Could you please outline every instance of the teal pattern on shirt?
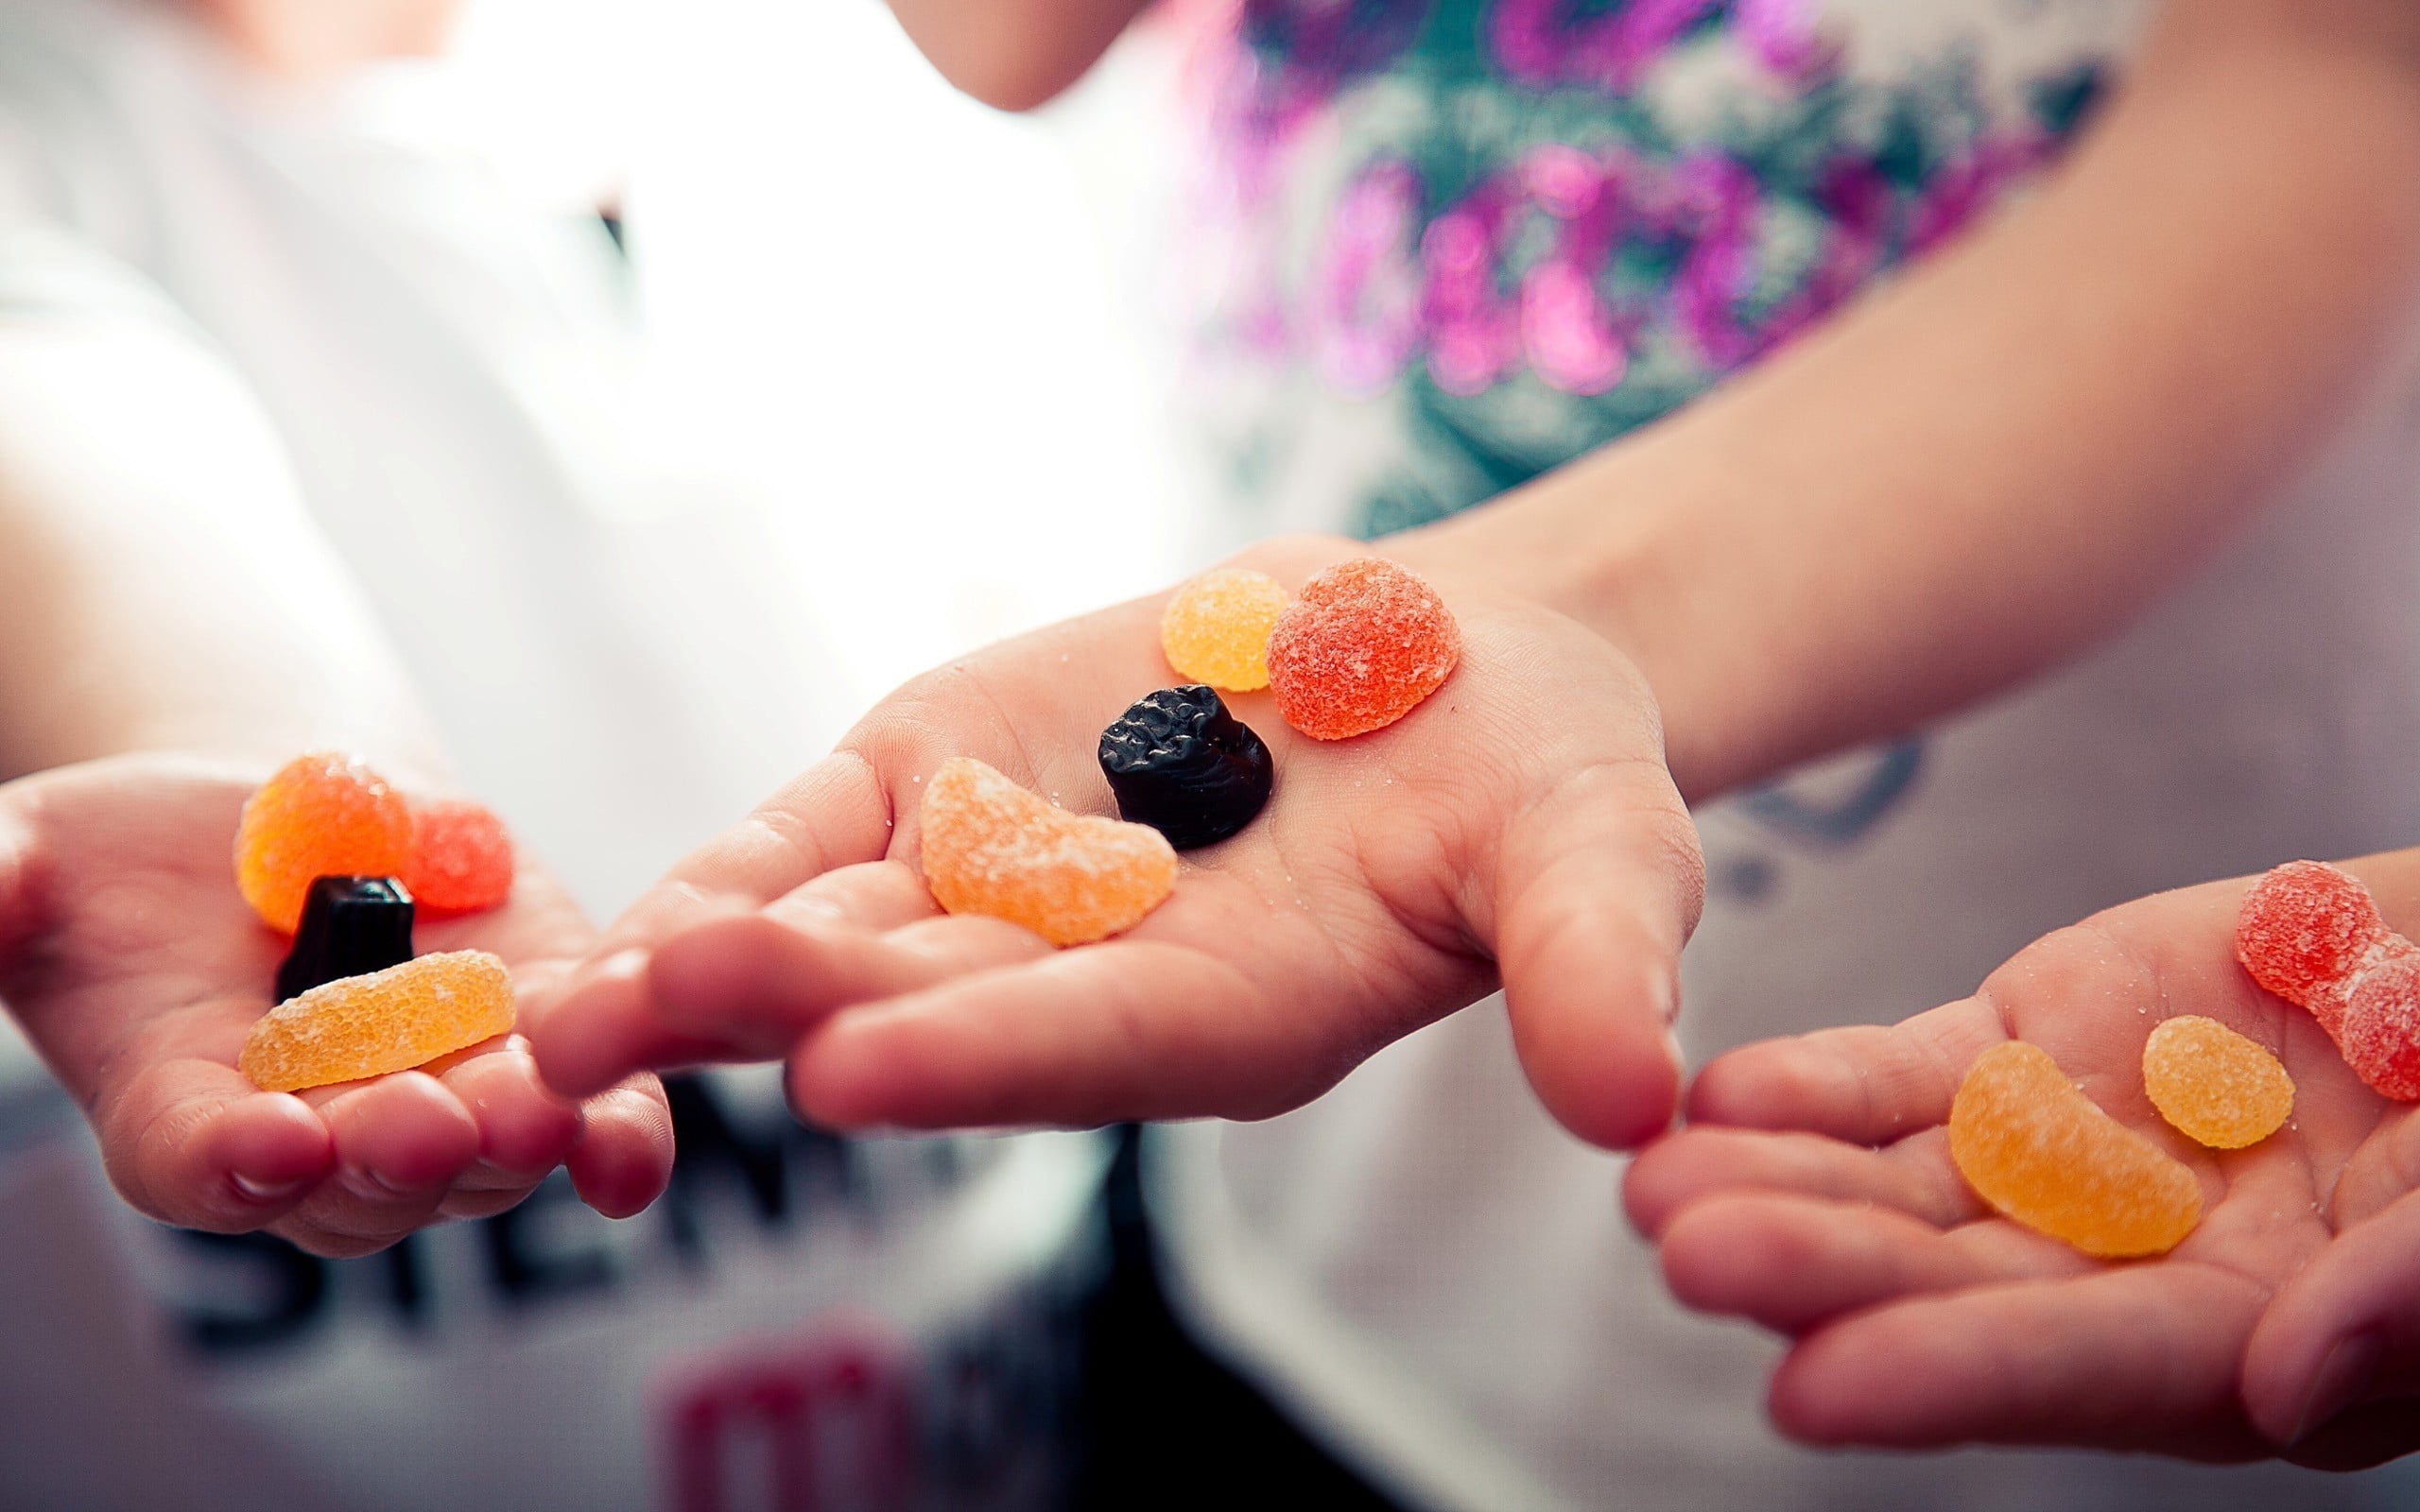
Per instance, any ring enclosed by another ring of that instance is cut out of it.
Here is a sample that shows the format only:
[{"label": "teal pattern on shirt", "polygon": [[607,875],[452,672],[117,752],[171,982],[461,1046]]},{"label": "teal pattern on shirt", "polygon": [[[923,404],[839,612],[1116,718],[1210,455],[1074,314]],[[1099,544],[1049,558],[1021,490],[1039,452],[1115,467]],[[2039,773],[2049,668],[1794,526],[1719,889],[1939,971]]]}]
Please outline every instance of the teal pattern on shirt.
[{"label": "teal pattern on shirt", "polygon": [[1204,327],[1204,357],[1250,400],[1223,416],[1218,445],[1238,492],[1260,488],[1319,439],[1298,399],[1305,380],[1327,402],[1391,404],[1398,433],[1381,461],[1354,471],[1348,524],[1369,536],[1411,526],[1477,504],[1671,411],[1816,324],[1893,266],[1944,241],[2059,151],[2100,95],[2118,49],[2086,26],[2075,46],[2041,46],[2013,74],[2004,48],[2013,28],[2075,25],[2072,7],[1936,0],[1975,19],[1883,56],[1848,6],[1796,0],[1240,0],[1219,17],[1209,99],[1226,252]]}]

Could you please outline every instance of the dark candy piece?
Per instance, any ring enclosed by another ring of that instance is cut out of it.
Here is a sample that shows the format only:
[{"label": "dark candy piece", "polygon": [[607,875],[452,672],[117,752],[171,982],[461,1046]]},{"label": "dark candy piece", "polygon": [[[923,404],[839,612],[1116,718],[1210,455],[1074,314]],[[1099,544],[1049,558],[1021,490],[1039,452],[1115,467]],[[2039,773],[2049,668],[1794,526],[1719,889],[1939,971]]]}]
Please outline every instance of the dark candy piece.
[{"label": "dark candy piece", "polygon": [[310,886],[291,953],[281,967],[276,980],[280,1003],[329,982],[387,969],[412,959],[413,900],[397,879],[381,877],[320,876]]},{"label": "dark candy piece", "polygon": [[1132,706],[1101,737],[1098,755],[1124,819],[1152,826],[1180,850],[1209,845],[1236,833],[1257,815],[1271,795],[1274,766],[1265,744],[1253,730],[1236,719],[1210,687],[1196,684],[1154,692]]}]

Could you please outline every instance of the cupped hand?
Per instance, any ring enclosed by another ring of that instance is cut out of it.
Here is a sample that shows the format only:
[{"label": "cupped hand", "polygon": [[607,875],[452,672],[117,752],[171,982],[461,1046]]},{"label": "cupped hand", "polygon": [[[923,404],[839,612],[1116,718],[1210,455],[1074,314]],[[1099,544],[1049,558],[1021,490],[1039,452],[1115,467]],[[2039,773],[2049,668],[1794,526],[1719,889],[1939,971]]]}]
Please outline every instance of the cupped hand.
[{"label": "cupped hand", "polygon": [[[256,777],[184,758],[141,754],[58,768],[0,786],[0,998],[93,1124],[112,1181],[131,1205],[164,1222],[223,1232],[267,1229],[323,1256],[373,1251],[435,1220],[490,1214],[514,1205],[556,1166],[567,1163],[583,1196],[605,1212],[626,1214],[650,1201],[669,1173],[670,1131],[659,1087],[634,1080],[575,1106],[545,1089],[520,1037],[503,1037],[424,1069],[295,1094],[261,1092],[234,1068],[249,1028],[271,1005],[274,974],[289,942],[262,924],[236,891],[231,860],[237,817]],[[552,879],[525,865],[509,903],[486,914],[422,920],[415,935],[422,952],[480,948],[505,958],[522,990],[579,957],[595,934]]]},{"label": "cupped hand", "polygon": [[[1888,1027],[1854,1026],[1744,1047],[1706,1066],[1688,1093],[1689,1126],[1642,1154],[1626,1177],[1632,1217],[1659,1244],[1668,1282],[1689,1306],[1760,1322],[1794,1339],[1770,1387],[1772,1416],[1793,1437],[1826,1444],[1932,1447],[1969,1441],[2089,1446],[2227,1460],[2277,1454],[2335,1469],[2373,1464],[2419,1446],[2420,1315],[2420,1123],[2359,1081],[2309,1014],[2258,989],[2233,958],[2232,931],[2247,883],[2240,879],[2138,900],[2037,941],[1991,975],[1978,995]],[[2200,1226],[2164,1258],[2100,1263],[1989,1212],[1951,1164],[1944,1124],[1965,1069],[1983,1049],[2012,1038],[2042,1046],[2101,1109],[2163,1144],[2199,1175],[2205,1203]],[[2140,1059],[2150,1030],[2181,1013],[2216,1018],[2278,1054],[2296,1085],[2295,1109],[2282,1130],[2240,1152],[2206,1151],[2167,1126],[2144,1093]],[[2354,864],[2399,928],[2420,922],[2396,898],[2420,902],[2420,852]]]},{"label": "cupped hand", "polygon": [[[1287,728],[1267,693],[1229,696],[1230,708],[1270,744],[1278,775],[1270,806],[1236,837],[1185,854],[1172,896],[1123,936],[1062,952],[1008,922],[939,913],[917,865],[920,784],[949,756],[974,756],[1078,813],[1115,814],[1095,753],[1101,730],[1144,693],[1179,682],[1159,651],[1160,594],[989,648],[912,681],[873,712],[830,757],[683,864],[619,923],[534,1034],[540,1063],[557,1088],[586,1092],[643,1066],[786,1057],[795,1106],[833,1126],[1090,1125],[1129,1118],[1272,1115],[1314,1097],[1377,1048],[1503,984],[1526,1069],[1555,1114],[1583,1138],[1632,1144],[1669,1122],[1679,1076],[1670,1039],[1678,956],[1703,896],[1696,835],[1665,769],[1657,713],[1639,674],[1601,639],[1565,619],[1431,573],[1464,632],[1461,664],[1439,691],[1394,726],[1344,742],[1319,743]],[[1272,542],[1241,558],[1296,590],[1318,568],[1370,548],[1322,537]]]}]

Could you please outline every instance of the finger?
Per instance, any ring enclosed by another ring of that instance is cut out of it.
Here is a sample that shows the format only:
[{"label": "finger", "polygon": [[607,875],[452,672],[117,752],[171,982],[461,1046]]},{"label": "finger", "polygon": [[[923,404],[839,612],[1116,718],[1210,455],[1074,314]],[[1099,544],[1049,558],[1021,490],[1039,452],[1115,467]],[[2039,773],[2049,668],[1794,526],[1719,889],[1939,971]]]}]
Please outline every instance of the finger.
[{"label": "finger", "polygon": [[1579,1137],[1608,1147],[1633,1147],[1669,1125],[1677,1099],[1682,1067],[1671,1026],[1678,1005],[1678,958],[1703,905],[1703,867],[1694,829],[1661,763],[1644,761],[1592,767],[1571,776],[1509,827],[1498,859],[1500,909],[1493,943],[1504,981],[1515,1045],[1531,1085],[1557,1118]]},{"label": "finger", "polygon": [[378,1249],[433,1220],[455,1180],[479,1155],[479,1128],[468,1108],[436,1078],[416,1071],[396,1074],[337,1091],[319,1109],[335,1139],[337,1160],[334,1177],[306,1197],[278,1228],[300,1246],[324,1255],[348,1256]]},{"label": "finger", "polygon": [[1749,1045],[1719,1057],[1702,1070],[1689,1091],[1686,1111],[1690,1122],[1751,1128],[1804,1130],[1858,1144],[1879,1145],[1945,1122],[1957,1089],[1975,1055],[2008,1037],[1996,1008],[1979,996],[1939,1007],[1892,1026],[1853,1025]]},{"label": "finger", "polygon": [[789,1085],[794,1107],[834,1127],[1095,1125],[1132,1119],[1203,1116],[1263,1117],[1298,1106],[1340,1078],[1357,1054],[1333,1042],[1322,1018],[1306,1005],[1273,1002],[1226,962],[1182,946],[1129,937],[958,978],[893,1002],[843,1012],[804,1041],[792,1057]]},{"label": "finger", "polygon": [[1851,1316],[1805,1339],[1786,1359],[1772,1383],[1770,1404],[1774,1422],[1793,1437],[1812,1444],[1929,1448],[1972,1441],[2156,1450],[2203,1457],[2247,1457],[2265,1452],[2237,1401],[2236,1366],[2265,1293],[2256,1281],[2213,1266],[2170,1261],[2097,1271],[2072,1280],[2025,1282],[1919,1298]]},{"label": "finger", "polygon": [[2420,1193],[2411,1193],[2340,1234],[2285,1284],[2255,1328],[2243,1362],[2243,1399],[2253,1421],[2273,1445],[2295,1445],[2377,1391],[2409,1391],[2420,1383]]},{"label": "finger", "polygon": [[2004,1223],[1976,1223],[1947,1231],[1902,1211],[1783,1195],[1720,1196],[1690,1207],[1674,1218],[1659,1245],[1664,1273],[1678,1300],[1698,1311],[1743,1318],[1796,1335],[1854,1311],[1916,1297],[1996,1282],[2078,1274],[2092,1267],[2083,1256]]},{"label": "finger", "polygon": [[478,1162],[494,1176],[493,1180],[472,1179],[479,1187],[517,1186],[524,1191],[561,1163],[579,1139],[580,1120],[578,1107],[553,1093],[544,1084],[525,1041],[514,1038],[442,1069],[428,1068],[474,1117],[479,1135]]},{"label": "finger", "polygon": [[1755,1132],[1701,1125],[1683,1130],[1650,1146],[1633,1161],[1624,1178],[1623,1196],[1632,1221],[1646,1234],[1656,1237],[1674,1216],[1691,1205],[1723,1195],[1754,1192],[1889,1206],[1942,1229],[1981,1215],[1981,1211],[1949,1164],[1938,1132],[1915,1136],[1888,1150],[1876,1151],[1815,1135]]},{"label": "finger", "polygon": [[551,1002],[523,1005],[522,1018],[536,1064],[546,1085],[563,1097],[585,1098],[604,1091],[638,1069],[699,1064],[716,1059],[725,1048],[717,1039],[672,1031],[659,1016],[649,982],[650,954],[634,947],[581,969],[564,994]]},{"label": "finger", "polygon": [[133,1207],[163,1222],[217,1232],[245,1232],[263,1227],[288,1211],[331,1170],[336,1157],[331,1133],[320,1115],[291,1094],[261,1092],[233,1069],[215,1062],[184,1058],[148,1067],[125,1085],[105,1091],[95,1108],[95,1124],[112,1182]]},{"label": "finger", "polygon": [[608,931],[598,954],[658,941],[695,919],[700,909],[726,910],[735,904],[758,908],[836,867],[879,860],[889,849],[891,832],[890,804],[875,772],[862,756],[843,750],[815,764],[735,825],[685,857]]},{"label": "finger", "polygon": [[674,1136],[668,1106],[662,1086],[653,1075],[642,1075],[596,1095],[582,1105],[582,1128],[579,1142],[565,1162],[577,1192],[585,1203],[609,1218],[628,1217],[645,1209],[667,1185],[674,1161]]},{"label": "finger", "polygon": [[724,919],[687,932],[658,948],[647,985],[659,1021],[670,1035],[690,1042],[714,1041],[728,1053],[723,1058],[778,1058],[817,1024],[843,1007],[896,997],[958,976],[1051,954],[1051,946],[1030,932],[1004,921],[973,916],[931,919],[879,936],[850,923],[791,912],[794,923],[777,922],[769,914]]},{"label": "finger", "polygon": [[942,911],[918,873],[902,861],[887,860],[842,867],[816,877],[765,906],[764,914],[780,920],[807,922],[843,920],[872,932],[883,932],[939,916]]}]

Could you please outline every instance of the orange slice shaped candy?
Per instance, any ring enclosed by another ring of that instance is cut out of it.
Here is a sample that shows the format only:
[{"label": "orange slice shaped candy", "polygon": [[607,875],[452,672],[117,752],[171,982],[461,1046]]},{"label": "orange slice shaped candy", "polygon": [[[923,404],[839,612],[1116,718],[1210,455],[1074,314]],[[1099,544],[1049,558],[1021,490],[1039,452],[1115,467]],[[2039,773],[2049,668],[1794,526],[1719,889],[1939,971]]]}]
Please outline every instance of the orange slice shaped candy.
[{"label": "orange slice shaped candy", "polygon": [[945,761],[926,784],[921,807],[921,856],[926,882],[937,901],[951,914],[982,914],[1022,925],[1060,947],[1089,942],[1131,928],[1170,893],[1176,871],[1176,851],[1160,833],[1145,825],[1067,813],[1019,786],[980,761],[960,757]]},{"label": "orange slice shaped candy", "polygon": [[2203,1198],[2193,1171],[2094,1106],[2039,1046],[2010,1040],[1979,1056],[1954,1098],[1948,1129],[1950,1152],[1961,1174],[1979,1194],[2003,1215],[2088,1254],[2110,1258],[2156,1255],[2171,1248],[2197,1226]]},{"label": "orange slice shaped candy", "polygon": [[287,1091],[407,1070],[512,1029],[515,1021],[513,994],[504,961],[485,952],[465,951],[426,955],[379,971],[323,984],[277,1005],[254,1024],[238,1059],[238,1068],[264,1091]]}]

